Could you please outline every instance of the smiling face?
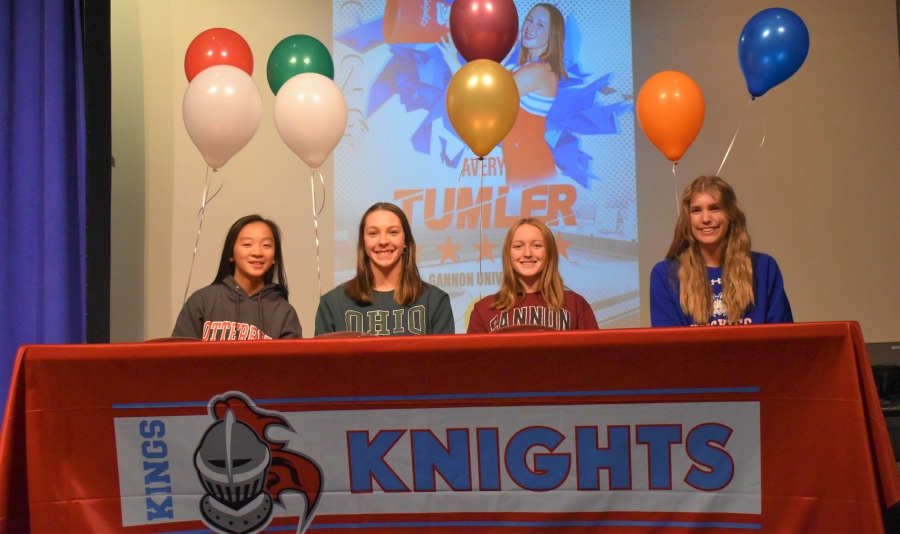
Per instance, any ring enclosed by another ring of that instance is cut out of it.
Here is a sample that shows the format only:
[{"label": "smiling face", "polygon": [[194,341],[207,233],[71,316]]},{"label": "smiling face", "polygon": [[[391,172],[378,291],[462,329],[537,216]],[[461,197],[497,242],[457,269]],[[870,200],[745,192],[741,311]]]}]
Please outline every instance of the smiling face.
[{"label": "smiling face", "polygon": [[703,250],[715,252],[721,261],[721,255],[724,251],[724,246],[728,231],[729,225],[727,217],[718,199],[705,192],[696,193],[691,199],[690,206],[691,230],[692,234]]},{"label": "smiling face", "polygon": [[526,49],[537,53],[538,55],[545,50],[548,44],[550,28],[550,15],[547,9],[541,6],[537,6],[529,12],[524,21],[522,27],[522,46]]},{"label": "smiling face", "polygon": [[266,223],[258,221],[247,224],[241,230],[234,245],[233,254],[230,259],[235,265],[234,279],[243,287],[245,282],[249,282],[252,287],[262,285],[265,275],[275,263],[275,240],[271,229]]},{"label": "smiling face", "polygon": [[514,233],[510,249],[510,260],[517,277],[525,288],[526,292],[535,292],[540,290],[540,281],[546,262],[546,249],[541,231],[536,227],[530,224],[521,224]]},{"label": "smiling face", "polygon": [[389,211],[379,210],[371,213],[366,217],[364,225],[364,237],[365,251],[373,268],[376,268],[385,274],[397,272],[402,268],[401,261],[405,245],[405,236],[399,216]]}]

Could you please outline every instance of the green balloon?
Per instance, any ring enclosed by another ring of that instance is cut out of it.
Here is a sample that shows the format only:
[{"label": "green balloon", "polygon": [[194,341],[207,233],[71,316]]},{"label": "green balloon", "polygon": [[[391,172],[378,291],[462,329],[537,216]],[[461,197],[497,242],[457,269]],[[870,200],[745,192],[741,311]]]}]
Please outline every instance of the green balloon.
[{"label": "green balloon", "polygon": [[284,39],[276,45],[269,57],[267,65],[267,80],[272,91],[276,95],[284,83],[294,76],[303,73],[314,72],[334,80],[334,64],[330,53],[323,43],[313,37],[306,35],[294,35]]}]

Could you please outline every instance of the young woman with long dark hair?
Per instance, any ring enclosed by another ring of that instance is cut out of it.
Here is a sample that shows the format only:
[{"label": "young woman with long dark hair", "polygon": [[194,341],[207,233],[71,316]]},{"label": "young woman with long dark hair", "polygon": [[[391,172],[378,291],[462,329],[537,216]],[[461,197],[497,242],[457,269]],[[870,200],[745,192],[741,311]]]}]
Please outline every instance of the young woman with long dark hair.
[{"label": "young woman with long dark hair", "polygon": [[416,246],[407,217],[399,207],[386,201],[372,205],[364,214],[359,225],[357,253],[357,276],[322,296],[316,316],[316,335],[334,332],[351,331],[373,335],[454,334],[454,321],[448,295],[437,287],[424,283],[420,277],[416,263]]},{"label": "young woman with long dark hair", "polygon": [[212,284],[193,293],[183,306],[172,334],[177,337],[188,337],[210,341],[257,340],[301,337],[301,326],[296,312],[288,301],[288,289],[282,255],[280,230],[275,223],[258,215],[250,215],[241,218],[232,225],[226,237],[217,274]]}]

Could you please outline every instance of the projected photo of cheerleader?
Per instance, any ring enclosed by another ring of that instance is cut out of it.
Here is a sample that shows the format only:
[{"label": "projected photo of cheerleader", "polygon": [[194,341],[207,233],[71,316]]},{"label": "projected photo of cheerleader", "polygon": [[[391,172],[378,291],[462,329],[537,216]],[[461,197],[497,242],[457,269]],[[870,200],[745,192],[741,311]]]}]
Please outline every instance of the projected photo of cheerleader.
[{"label": "projected photo of cheerleader", "polygon": [[520,33],[518,60],[510,69],[516,82],[520,96],[520,109],[515,125],[502,143],[502,152],[506,168],[506,183],[512,185],[526,185],[545,181],[554,178],[557,173],[551,149],[544,137],[546,133],[546,117],[556,97],[561,78],[569,79],[564,67],[565,23],[563,16],[555,6],[547,3],[537,3],[524,18]]},{"label": "projected photo of cheerleader", "polygon": [[[564,65],[565,31],[565,19],[557,7],[547,3],[538,3],[532,7],[523,20],[518,39],[518,60],[506,66],[516,82],[520,97],[520,107],[516,123],[501,145],[506,172],[506,184],[511,185],[530,185],[547,181],[556,177],[557,171],[551,148],[545,139],[546,119],[558,93],[560,80],[568,77]],[[456,49],[448,34],[441,42],[441,50],[448,65],[453,73],[461,68]]]},{"label": "projected photo of cheerleader", "polygon": [[389,201],[402,208],[416,234],[418,263],[423,280],[448,293],[458,333],[467,331],[467,320],[475,303],[500,290],[502,243],[509,227],[521,218],[537,218],[551,229],[559,252],[559,270],[569,288],[586,298],[601,329],[640,326],[640,313],[630,0],[512,0],[518,14],[517,37],[501,64],[512,76],[519,92],[516,122],[505,138],[482,159],[476,156],[450,124],[446,104],[447,87],[464,62],[452,40],[448,19],[456,0],[334,0],[334,44],[335,78],[347,99],[351,119],[346,136],[334,151],[335,279],[348,279],[356,274],[355,230],[361,213],[374,202]]}]

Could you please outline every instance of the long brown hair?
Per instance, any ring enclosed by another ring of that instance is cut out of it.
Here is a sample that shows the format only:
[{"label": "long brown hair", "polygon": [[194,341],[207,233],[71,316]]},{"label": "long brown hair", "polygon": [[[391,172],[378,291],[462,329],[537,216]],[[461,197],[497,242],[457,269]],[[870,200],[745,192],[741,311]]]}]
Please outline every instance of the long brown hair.
[{"label": "long brown hair", "polygon": [[[276,223],[256,214],[239,218],[231,227],[227,233],[217,273],[211,286],[220,283],[229,275],[233,276],[235,272],[234,251],[235,244],[242,229],[249,224],[257,222],[264,222],[272,232],[274,240],[274,263],[264,275],[264,284],[275,283],[277,289],[286,301],[289,297],[288,285],[283,260],[281,243],[282,239],[280,230]],[[275,281],[277,274],[277,283]]]},{"label": "long brown hair", "polygon": [[555,312],[560,310],[565,299],[563,282],[558,270],[558,254],[555,239],[548,227],[537,218],[523,218],[518,221],[509,229],[504,242],[502,254],[503,276],[500,289],[491,305],[492,308],[507,312],[514,308],[521,295],[525,295],[525,288],[519,280],[512,265],[511,254],[511,248],[516,230],[523,225],[532,225],[540,231],[545,249],[545,265],[541,275],[541,283],[540,292],[550,309]]},{"label": "long brown hair", "polygon": [[357,252],[357,276],[347,283],[344,290],[346,295],[357,302],[363,304],[370,304],[374,302],[373,294],[374,278],[369,258],[366,252],[364,234],[366,220],[368,215],[376,211],[387,211],[393,213],[399,218],[404,235],[405,246],[400,261],[402,266],[398,285],[395,291],[394,299],[398,304],[406,306],[415,302],[424,293],[424,284],[419,274],[416,263],[416,244],[406,215],[398,206],[387,202],[380,202],[371,206],[363,215],[359,224]]},{"label": "long brown hair", "polygon": [[[547,47],[546,51],[539,56],[539,59],[547,62],[551,68],[552,72],[559,78],[569,79],[564,66],[565,36],[565,20],[558,8],[552,4],[546,3],[538,3],[529,11],[526,17],[532,13],[536,8],[541,7],[548,11],[549,16],[548,39]],[[520,39],[520,45],[517,64],[522,65],[527,62],[527,52]]]},{"label": "long brown hair", "polygon": [[678,278],[680,282],[680,302],[683,311],[691,316],[697,324],[705,324],[712,315],[712,305],[713,297],[705,262],[691,228],[690,204],[695,195],[705,192],[717,200],[728,221],[728,229],[726,237],[722,273],[723,303],[727,309],[728,324],[738,323],[743,313],[755,303],[753,288],[753,275],[750,252],[751,242],[746,225],[746,217],[731,186],[717,176],[701,176],[694,180],[683,192],[678,220],[676,224],[672,243],[665,258],[678,261]]}]

